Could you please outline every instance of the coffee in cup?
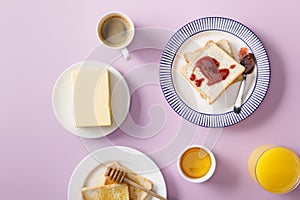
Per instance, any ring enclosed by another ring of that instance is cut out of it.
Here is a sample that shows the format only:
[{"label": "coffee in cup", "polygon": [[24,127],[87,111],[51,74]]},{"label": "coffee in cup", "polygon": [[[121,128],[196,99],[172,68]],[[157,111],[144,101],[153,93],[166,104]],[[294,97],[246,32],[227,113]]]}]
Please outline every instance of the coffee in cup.
[{"label": "coffee in cup", "polygon": [[130,55],[127,49],[127,47],[131,42],[133,40],[134,34],[134,25],[133,23],[128,16],[122,13],[118,12],[111,12],[106,14],[100,19],[98,24],[97,31],[98,38],[106,47],[114,49],[120,49],[122,52],[126,60],[130,59]]}]

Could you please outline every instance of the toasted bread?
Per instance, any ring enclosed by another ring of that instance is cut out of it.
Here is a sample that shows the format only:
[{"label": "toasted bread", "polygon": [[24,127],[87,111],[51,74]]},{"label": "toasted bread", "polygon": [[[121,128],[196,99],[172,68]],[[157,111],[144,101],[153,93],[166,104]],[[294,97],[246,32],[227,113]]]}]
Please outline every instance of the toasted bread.
[{"label": "toasted bread", "polygon": [[[216,41],[216,45],[217,45],[221,48],[229,55],[233,58],[234,58],[234,55],[230,44],[228,40],[224,39],[223,39]],[[194,52],[188,52],[184,54],[184,59],[185,57],[186,62],[190,62],[194,59],[195,53],[196,52],[202,51],[200,50],[203,48],[201,48],[199,49]],[[238,82],[243,80],[243,76],[241,75],[232,83]]]},{"label": "toasted bread", "polygon": [[82,199],[85,200],[129,200],[129,190],[127,185],[125,184],[112,184],[110,185],[99,186],[93,187],[86,187],[82,188],[81,192],[82,194]]},{"label": "toasted bread", "polygon": [[[204,47],[191,53],[185,55],[185,59],[187,60],[187,64],[181,69],[181,73],[190,84],[200,93],[201,97],[207,100],[208,104],[213,104],[222,93],[233,83],[241,76],[245,69],[242,65],[241,65],[230,55],[213,41],[208,41]],[[215,83],[210,82],[210,80],[207,75],[202,72],[199,67],[194,68],[197,62],[204,57],[208,57],[212,59],[217,61],[219,65],[212,71],[208,71],[209,75],[212,73],[216,73],[216,76],[221,76],[219,69],[226,70],[228,71],[226,78]],[[201,80],[202,78],[201,84],[197,84],[190,79],[191,74],[195,74],[195,80]]]},{"label": "toasted bread", "polygon": [[[149,190],[151,190],[153,186],[152,182],[149,180],[133,172],[124,166],[117,162],[113,162],[110,166],[115,168],[120,169],[126,172],[126,177],[138,184],[143,186]],[[129,185],[128,184],[129,190],[129,192],[130,200],[144,200],[147,198],[148,194],[133,186]],[[106,178],[104,184],[107,185],[114,183],[110,180],[111,179]]]}]

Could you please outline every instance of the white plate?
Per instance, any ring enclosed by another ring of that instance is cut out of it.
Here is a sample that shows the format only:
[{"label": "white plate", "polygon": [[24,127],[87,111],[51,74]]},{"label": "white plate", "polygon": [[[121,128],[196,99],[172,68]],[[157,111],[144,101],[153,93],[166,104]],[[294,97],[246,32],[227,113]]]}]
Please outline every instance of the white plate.
[{"label": "white plate", "polygon": [[[270,65],[268,56],[259,38],[248,28],[242,24],[234,20],[220,17],[208,17],[196,20],[189,23],[184,26],[173,35],[166,46],[163,53],[160,64],[160,81],[163,92],[168,102],[175,112],[189,121],[198,125],[206,127],[220,127],[229,126],[237,123],[248,117],[256,110],[263,100],[269,87],[270,77]],[[187,52],[192,52],[204,46],[207,41],[212,40],[217,41],[221,39],[226,39],[230,42],[235,57],[238,61],[238,53],[241,47],[246,47],[255,55],[257,62],[254,72],[247,76],[246,85],[241,113],[237,114],[232,111],[239,87],[239,83],[232,84],[217,100],[214,104],[208,105],[206,101],[200,97],[199,93],[191,87],[189,83],[184,79],[180,73],[181,68],[186,64],[183,54]]]},{"label": "white plate", "polygon": [[[87,186],[93,186],[102,185],[104,181],[104,175],[105,167],[109,162],[116,161],[122,164],[134,172],[152,181],[153,185],[153,190],[162,196],[167,197],[167,191],[165,181],[162,174],[156,164],[147,156],[141,152],[137,150],[128,147],[120,146],[113,146],[100,149],[94,152],[82,160],[79,164],[75,169],[73,173],[69,182],[68,189],[68,200],[82,200],[81,193],[81,188]],[[149,196],[147,200],[155,199]]]},{"label": "white plate", "polygon": [[[111,133],[115,130],[122,124],[126,117],[129,111],[130,101],[130,94],[128,86],[125,80],[121,74],[114,68],[105,63],[91,60],[92,61],[84,61],[74,64],[64,71],[59,77],[56,82],[53,90],[52,99],[52,103],[54,112],[56,117],[63,127],[75,135],[86,138],[97,138],[105,136]],[[104,69],[107,68],[110,72],[110,79],[111,101],[112,112],[113,122],[112,126],[102,127],[75,128],[74,124],[73,103],[73,96],[71,74],[72,71],[86,69]]]}]

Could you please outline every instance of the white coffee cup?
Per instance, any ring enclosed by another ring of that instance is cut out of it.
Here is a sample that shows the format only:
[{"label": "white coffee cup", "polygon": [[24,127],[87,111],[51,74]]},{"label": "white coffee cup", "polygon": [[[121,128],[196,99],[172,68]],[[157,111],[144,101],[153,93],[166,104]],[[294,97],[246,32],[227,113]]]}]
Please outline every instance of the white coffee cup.
[{"label": "white coffee cup", "polygon": [[128,16],[123,13],[114,11],[115,12],[110,12],[101,17],[98,23],[97,30],[97,34],[98,38],[103,45],[109,48],[114,49],[120,49],[125,59],[128,60],[131,58],[130,54],[127,48],[127,47],[132,41],[134,37],[134,34],[135,30],[134,25],[132,21]]},{"label": "white coffee cup", "polygon": [[[216,168],[216,160],[214,154],[207,148],[201,145],[191,145],[184,149],[180,155],[179,156],[177,163],[178,170],[180,175],[186,180],[193,183],[201,183],[206,181],[213,175]],[[187,172],[188,169],[191,173],[193,170],[193,172],[197,171],[197,173],[193,176]]]}]

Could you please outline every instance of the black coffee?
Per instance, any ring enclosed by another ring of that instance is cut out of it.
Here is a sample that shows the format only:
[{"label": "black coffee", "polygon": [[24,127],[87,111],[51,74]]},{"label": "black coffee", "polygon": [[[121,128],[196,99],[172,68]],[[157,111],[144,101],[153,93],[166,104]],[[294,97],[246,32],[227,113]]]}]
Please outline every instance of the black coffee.
[{"label": "black coffee", "polygon": [[128,22],[123,17],[119,16],[113,16],[108,18],[99,26],[98,33],[101,40],[105,43],[110,46],[122,46],[122,44],[126,43],[130,35],[130,26]]}]

